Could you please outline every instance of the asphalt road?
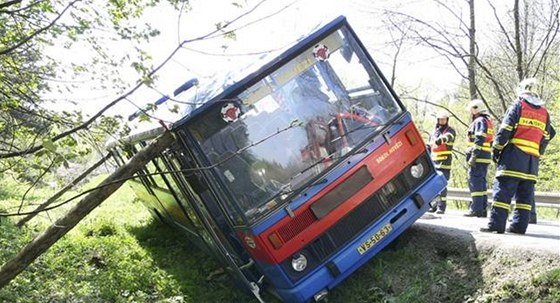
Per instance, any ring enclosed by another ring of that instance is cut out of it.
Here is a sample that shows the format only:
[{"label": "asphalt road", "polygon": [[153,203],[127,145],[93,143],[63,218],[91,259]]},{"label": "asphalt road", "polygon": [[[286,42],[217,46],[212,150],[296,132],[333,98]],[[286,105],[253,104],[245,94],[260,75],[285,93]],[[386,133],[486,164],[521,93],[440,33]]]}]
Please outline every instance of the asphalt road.
[{"label": "asphalt road", "polygon": [[480,227],[487,227],[488,218],[475,218],[463,216],[464,211],[448,211],[442,215],[427,213],[415,223],[418,227],[428,230],[447,234],[457,237],[462,237],[470,241],[474,240],[477,247],[483,248],[500,247],[500,248],[524,250],[555,254],[560,258],[560,219],[555,221],[547,220],[538,220],[537,224],[530,224],[525,235],[514,234],[510,233],[499,234],[495,233],[484,233],[479,231]]}]

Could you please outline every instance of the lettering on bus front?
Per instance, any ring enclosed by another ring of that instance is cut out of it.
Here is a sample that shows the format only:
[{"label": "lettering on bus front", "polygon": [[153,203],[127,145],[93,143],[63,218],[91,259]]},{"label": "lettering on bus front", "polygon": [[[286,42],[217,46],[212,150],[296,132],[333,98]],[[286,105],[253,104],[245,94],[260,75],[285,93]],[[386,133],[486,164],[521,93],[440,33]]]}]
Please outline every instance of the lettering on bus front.
[{"label": "lettering on bus front", "polygon": [[383,153],[383,154],[376,158],[377,165],[378,164],[379,164],[385,160],[393,153],[402,147],[403,144],[402,141],[397,141],[394,146],[393,146],[389,149],[390,150]]}]

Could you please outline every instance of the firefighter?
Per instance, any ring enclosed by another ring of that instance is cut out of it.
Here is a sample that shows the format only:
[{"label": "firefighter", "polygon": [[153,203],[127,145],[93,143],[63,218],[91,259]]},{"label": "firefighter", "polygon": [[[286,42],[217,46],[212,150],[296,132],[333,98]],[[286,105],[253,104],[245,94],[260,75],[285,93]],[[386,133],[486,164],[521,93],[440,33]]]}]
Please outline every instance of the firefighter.
[{"label": "firefighter", "polygon": [[468,212],[463,216],[472,217],[487,217],[487,182],[486,178],[489,164],[491,163],[491,144],[494,132],[493,124],[487,112],[486,106],[482,100],[478,99],[474,99],[468,104],[467,108],[470,112],[472,118],[472,122],[468,129],[468,141],[471,145],[467,151],[468,177],[469,188],[471,195],[471,201]]},{"label": "firefighter", "polygon": [[544,105],[544,101],[535,93],[537,82],[533,77],[520,82],[518,89],[518,97],[509,108],[504,117],[493,144],[493,160],[497,163],[496,176],[493,186],[493,202],[488,225],[479,230],[486,232],[504,233],[512,196],[517,196],[512,221],[507,230],[512,233],[525,234],[528,225],[531,209],[534,202],[534,187],[538,177],[539,158],[543,154],[549,142],[555,135],[555,131],[550,122],[550,117]]},{"label": "firefighter", "polygon": [[[436,115],[437,121],[435,129],[430,139],[431,156],[437,170],[441,171],[447,180],[449,180],[452,160],[452,151],[456,135],[455,131],[449,124],[449,114],[445,111],[441,111]],[[442,192],[436,205],[432,205],[428,212],[435,212],[438,214],[445,214],[447,198],[447,187]]]}]

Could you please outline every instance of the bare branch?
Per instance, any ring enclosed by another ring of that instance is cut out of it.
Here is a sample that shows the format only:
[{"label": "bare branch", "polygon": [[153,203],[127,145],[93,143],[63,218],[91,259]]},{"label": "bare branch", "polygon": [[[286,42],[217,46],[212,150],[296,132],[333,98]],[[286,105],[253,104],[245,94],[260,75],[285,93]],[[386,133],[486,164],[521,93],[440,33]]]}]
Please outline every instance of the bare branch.
[{"label": "bare branch", "polygon": [[3,2],[5,3],[0,3],[0,9],[3,9],[8,7],[22,2],[22,0],[10,0],[12,1]]},{"label": "bare branch", "polygon": [[59,198],[65,193],[72,188],[91,173],[91,172],[97,168],[102,164],[112,155],[108,154],[102,158],[77,177],[74,180],[52,196],[46,201],[38,206],[34,211],[23,218],[15,225],[21,228],[24,224],[33,218],[37,214],[42,211],[51,204]]},{"label": "bare branch", "polygon": [[412,100],[417,102],[421,102],[432,105],[445,110],[451,114],[457,121],[466,127],[467,127],[470,125],[466,123],[455,114],[455,113],[445,106],[423,99],[420,99],[416,97],[412,96],[401,96],[401,99],[407,99]]},{"label": "bare branch", "polygon": [[491,0],[487,0],[488,5],[489,4],[493,11],[495,18],[495,19],[499,26],[506,39],[506,40],[512,51],[516,51],[516,47],[511,40],[511,39],[507,31],[501,21],[501,18],[498,16],[497,11],[495,6],[493,5]]},{"label": "bare branch", "polygon": [[[556,25],[550,29],[542,40],[540,44],[535,51],[533,55],[528,61],[528,67],[538,54],[541,55],[535,69],[535,74],[539,70],[541,65],[546,57],[550,49],[554,43],[559,32],[560,28],[559,16],[560,12],[560,5],[557,10],[552,15],[552,19],[553,17],[552,23]],[[542,52],[540,51],[542,48]]]},{"label": "bare branch", "polygon": [[[140,88],[145,82],[138,82],[135,86],[125,93],[107,104],[107,105],[83,123],[73,128],[63,132],[51,138],[50,141],[55,142],[65,137],[78,131],[87,129],[91,124],[105,113],[109,109],[128,97]],[[204,35],[191,39],[184,40],[164,59],[162,63],[150,71],[145,77],[150,78],[153,76],[175,56],[177,52],[187,44],[196,41],[203,40],[210,37],[221,30],[219,28]],[[40,145],[36,145],[24,150],[8,153],[4,153],[0,154],[0,159],[3,159],[22,156],[32,154],[44,148],[42,144]],[[259,6],[267,0],[263,0],[257,4],[254,8],[233,19],[232,21],[228,22],[226,26],[228,26],[253,11]]]},{"label": "bare branch", "polygon": [[48,167],[44,169],[42,173],[38,176],[28,188],[23,195],[21,201],[20,205],[18,209],[18,212],[20,212],[23,207],[23,205],[25,201],[25,199],[30,190],[34,188],[39,181],[50,171],[54,164],[56,159],[56,155],[51,161],[51,162]]}]

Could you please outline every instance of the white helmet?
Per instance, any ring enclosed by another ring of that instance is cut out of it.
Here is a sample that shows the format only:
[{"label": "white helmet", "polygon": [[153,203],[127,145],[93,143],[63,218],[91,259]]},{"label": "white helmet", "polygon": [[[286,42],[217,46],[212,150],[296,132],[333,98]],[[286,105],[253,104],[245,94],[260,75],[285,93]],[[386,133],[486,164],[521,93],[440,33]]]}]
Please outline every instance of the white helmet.
[{"label": "white helmet", "polygon": [[517,92],[518,96],[525,94],[533,95],[538,97],[538,94],[535,92],[538,82],[536,78],[526,78],[519,83],[517,88]]},{"label": "white helmet", "polygon": [[438,119],[443,118],[447,118],[448,120],[450,116],[448,112],[444,110],[441,110],[437,113],[436,118]]},{"label": "white helmet", "polygon": [[480,99],[474,99],[470,101],[466,108],[469,111],[474,115],[487,110],[486,107],[486,106],[482,100]]}]

